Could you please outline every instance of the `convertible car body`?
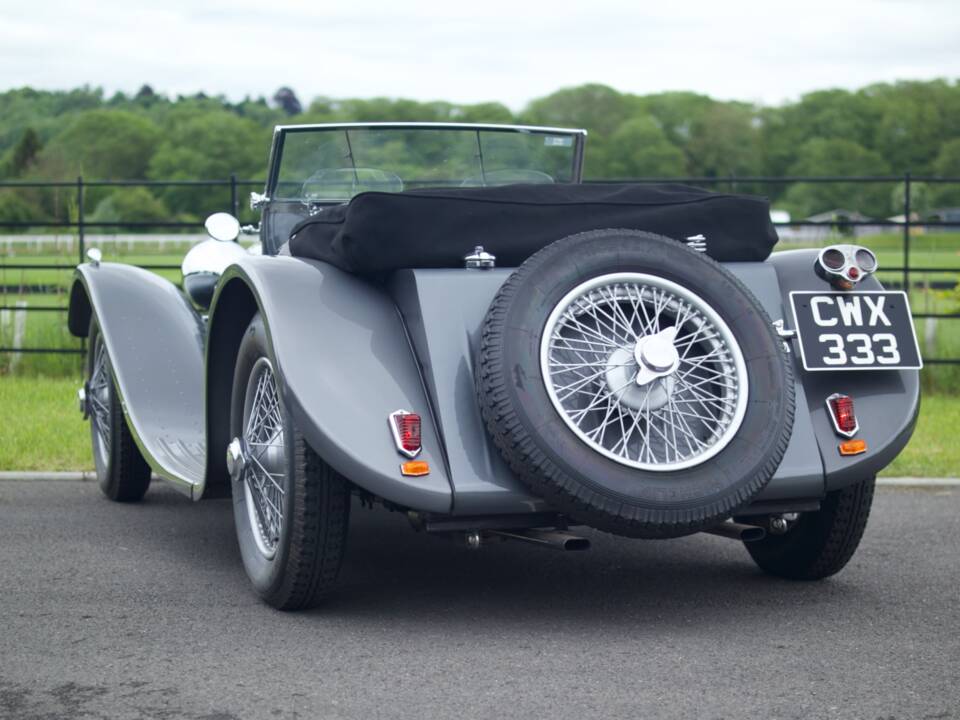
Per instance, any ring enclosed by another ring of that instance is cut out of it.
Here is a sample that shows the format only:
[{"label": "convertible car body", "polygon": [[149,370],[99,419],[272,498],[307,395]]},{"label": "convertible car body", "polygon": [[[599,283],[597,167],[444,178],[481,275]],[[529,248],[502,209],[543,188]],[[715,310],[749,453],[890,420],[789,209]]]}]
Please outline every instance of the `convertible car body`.
[{"label": "convertible car body", "polygon": [[761,569],[794,578],[821,578],[840,570],[856,548],[869,511],[874,476],[907,444],[918,413],[920,359],[905,293],[883,291],[870,249],[848,245],[770,253],[776,238],[764,199],[711,193],[681,186],[581,184],[585,131],[529,127],[404,124],[281,126],[275,132],[265,193],[251,200],[262,211],[257,254],[241,247],[237,220],[220,214],[207,221],[211,239],[193,248],[184,261],[184,289],[147,271],[93,257],[77,269],[68,311],[70,332],[89,339],[88,379],[80,393],[102,488],[114,500],[138,500],[155,473],[196,500],[232,495],[243,562],[256,590],[282,609],[309,606],[330,590],[342,556],[352,496],[405,513],[417,529],[459,539],[472,548],[506,537],[570,550],[588,544],[570,529],[585,524],[627,537],[667,538],[705,531],[742,539]]}]

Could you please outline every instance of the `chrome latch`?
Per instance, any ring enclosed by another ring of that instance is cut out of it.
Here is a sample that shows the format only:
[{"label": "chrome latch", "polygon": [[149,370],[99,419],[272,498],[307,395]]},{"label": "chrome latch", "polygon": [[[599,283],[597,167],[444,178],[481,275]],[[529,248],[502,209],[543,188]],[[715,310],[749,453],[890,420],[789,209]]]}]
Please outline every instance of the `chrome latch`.
[{"label": "chrome latch", "polygon": [[486,252],[483,247],[478,245],[474,249],[473,253],[469,254],[464,257],[465,263],[465,267],[469,269],[490,269],[495,267],[496,256]]}]

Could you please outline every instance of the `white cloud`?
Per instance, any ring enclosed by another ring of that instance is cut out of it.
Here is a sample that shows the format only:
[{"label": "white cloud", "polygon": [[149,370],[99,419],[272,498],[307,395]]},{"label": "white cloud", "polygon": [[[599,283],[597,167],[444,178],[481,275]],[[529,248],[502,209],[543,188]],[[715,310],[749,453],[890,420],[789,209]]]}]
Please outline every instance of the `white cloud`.
[{"label": "white cloud", "polygon": [[715,96],[775,103],[821,87],[858,87],[872,82],[960,76],[960,16],[953,1],[861,0],[793,3],[690,0],[684,3],[602,0],[569,6],[556,2],[487,0],[479,13],[475,4],[432,0],[357,3],[281,0],[138,3],[109,0],[90,2],[0,0],[0,87],[66,88],[87,84],[134,92],[144,82],[165,93],[221,92],[236,100],[248,94],[270,96],[279,85],[291,85],[305,101],[319,95],[342,97],[396,96],[469,102],[498,99],[517,109],[530,99],[562,87],[591,81],[609,84],[623,91],[646,93],[669,89],[690,89]]}]

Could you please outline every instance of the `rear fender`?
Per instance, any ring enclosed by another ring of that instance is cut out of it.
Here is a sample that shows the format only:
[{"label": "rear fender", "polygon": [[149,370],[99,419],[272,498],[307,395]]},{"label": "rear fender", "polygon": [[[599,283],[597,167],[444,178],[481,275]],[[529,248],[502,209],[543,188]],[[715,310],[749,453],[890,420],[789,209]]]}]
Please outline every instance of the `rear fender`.
[{"label": "rear fender", "polygon": [[[250,256],[225,271],[211,307],[207,353],[208,429],[211,450],[208,469],[210,479],[225,475],[224,451],[229,438],[230,391],[237,348],[253,312],[261,311],[284,401],[298,429],[313,449],[337,471],[362,488],[399,505],[434,512],[451,512],[452,493],[445,459],[419,369],[402,320],[393,300],[382,290],[325,263],[283,256]],[[405,458],[396,451],[388,427],[388,415],[399,408],[418,412],[422,418],[422,459],[430,464],[430,475],[405,478],[398,467]]]},{"label": "rear fender", "polygon": [[[805,395],[813,428],[824,466],[826,490],[835,490],[875,475],[894,460],[910,439],[918,416],[920,400],[919,370],[858,371],[805,371],[800,360],[798,340],[790,340],[795,372]],[[785,325],[789,328],[795,328],[788,294],[795,290],[833,291],[830,285],[815,274],[814,264],[818,251],[805,249],[773,253],[768,261],[776,271],[781,293]],[[860,421],[860,430],[856,437],[866,440],[868,451],[861,455],[843,457],[839,454],[838,445],[842,439],[835,434],[825,404],[826,397],[834,393],[847,394],[854,399],[856,413]],[[873,275],[860,282],[859,290],[883,290],[882,285]]]},{"label": "rear fender", "polygon": [[91,317],[96,316],[112,364],[115,383],[129,427],[142,453],[154,471],[194,497],[198,497],[203,487],[203,460],[205,452],[203,425],[203,321],[182,293],[169,281],[151,272],[125,264],[101,263],[78,265],[71,290],[67,325],[74,336],[88,336]]}]

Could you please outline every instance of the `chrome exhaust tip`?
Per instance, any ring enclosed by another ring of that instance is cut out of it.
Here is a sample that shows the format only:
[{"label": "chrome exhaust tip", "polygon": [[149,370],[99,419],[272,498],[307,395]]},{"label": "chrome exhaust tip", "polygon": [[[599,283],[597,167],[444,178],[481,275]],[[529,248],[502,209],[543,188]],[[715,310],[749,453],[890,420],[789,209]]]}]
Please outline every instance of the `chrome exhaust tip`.
[{"label": "chrome exhaust tip", "polygon": [[488,531],[491,535],[525,542],[562,551],[587,551],[591,546],[589,539],[564,531],[556,530],[526,529],[513,531],[495,530]]},{"label": "chrome exhaust tip", "polygon": [[702,532],[740,541],[747,543],[762,540],[766,535],[766,530],[762,527],[727,521],[702,531]]}]

